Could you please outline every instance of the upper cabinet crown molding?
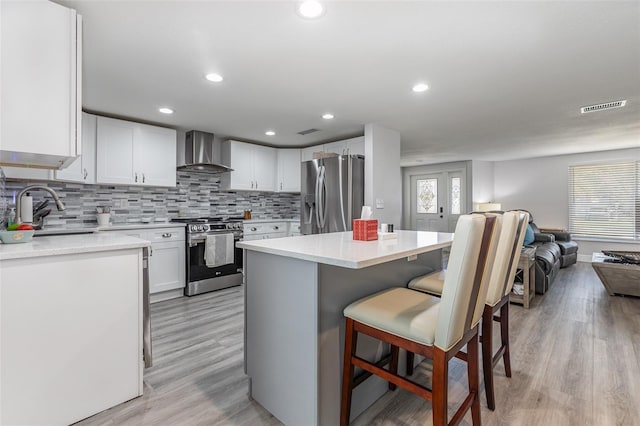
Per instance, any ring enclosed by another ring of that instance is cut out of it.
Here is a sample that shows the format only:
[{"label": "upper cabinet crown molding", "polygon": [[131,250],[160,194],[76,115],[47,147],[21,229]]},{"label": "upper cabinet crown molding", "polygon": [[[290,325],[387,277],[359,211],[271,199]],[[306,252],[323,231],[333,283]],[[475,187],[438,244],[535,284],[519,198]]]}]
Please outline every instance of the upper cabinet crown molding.
[{"label": "upper cabinet crown molding", "polygon": [[19,1],[3,0],[0,4],[1,23],[0,27],[1,51],[1,105],[0,122],[2,146],[0,150],[0,164],[58,169],[68,166],[81,152],[81,109],[82,19],[74,10],[46,0]]},{"label": "upper cabinet crown molding", "polygon": [[176,130],[99,116],[97,120],[96,142],[96,182],[100,184],[111,184],[176,187]]}]

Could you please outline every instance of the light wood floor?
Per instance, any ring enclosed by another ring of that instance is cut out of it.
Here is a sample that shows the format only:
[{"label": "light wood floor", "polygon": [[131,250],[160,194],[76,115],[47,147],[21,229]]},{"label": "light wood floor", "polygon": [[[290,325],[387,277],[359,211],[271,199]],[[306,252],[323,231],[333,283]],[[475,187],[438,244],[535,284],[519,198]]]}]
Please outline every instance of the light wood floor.
[{"label": "light wood floor", "polygon": [[[496,389],[496,412],[487,410],[484,391],[481,395],[483,425],[640,425],[640,298],[609,297],[588,262],[563,269],[547,294],[535,298],[529,311],[511,304],[511,342],[513,378],[505,378],[502,362],[498,364],[495,375]],[[248,381],[243,372],[243,288],[237,287],[204,295],[158,303],[152,306],[154,367],[145,371],[144,396],[120,405],[83,421],[80,425],[268,425],[281,423],[248,397]],[[414,425],[431,423],[431,404],[402,389],[386,394],[355,421],[355,425]],[[453,359],[450,371],[450,416],[456,408],[467,385],[465,364]],[[414,373],[414,379],[429,384],[430,365],[424,361]],[[462,424],[472,424],[468,414]]]}]

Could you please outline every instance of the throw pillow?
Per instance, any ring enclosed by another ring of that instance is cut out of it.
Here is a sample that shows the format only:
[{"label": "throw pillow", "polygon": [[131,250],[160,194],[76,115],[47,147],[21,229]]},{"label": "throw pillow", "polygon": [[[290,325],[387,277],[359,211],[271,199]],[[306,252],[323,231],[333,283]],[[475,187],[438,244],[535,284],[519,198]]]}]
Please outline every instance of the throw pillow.
[{"label": "throw pillow", "polygon": [[534,242],[535,238],[533,230],[531,226],[532,225],[528,225],[525,233],[524,242],[523,240],[524,245],[528,245]]}]

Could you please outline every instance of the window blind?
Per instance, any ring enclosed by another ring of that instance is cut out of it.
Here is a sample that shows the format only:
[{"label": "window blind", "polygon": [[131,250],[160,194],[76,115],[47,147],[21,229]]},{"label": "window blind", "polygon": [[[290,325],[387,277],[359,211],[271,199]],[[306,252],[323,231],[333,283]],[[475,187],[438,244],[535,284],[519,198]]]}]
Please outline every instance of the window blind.
[{"label": "window blind", "polygon": [[640,227],[640,162],[636,161],[626,162],[569,166],[569,228],[571,233],[577,236],[639,240]]}]

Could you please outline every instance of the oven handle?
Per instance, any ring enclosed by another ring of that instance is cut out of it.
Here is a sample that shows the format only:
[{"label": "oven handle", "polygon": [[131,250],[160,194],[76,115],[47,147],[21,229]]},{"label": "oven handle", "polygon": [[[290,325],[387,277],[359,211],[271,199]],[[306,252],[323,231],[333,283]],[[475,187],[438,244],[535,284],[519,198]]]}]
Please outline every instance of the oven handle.
[{"label": "oven handle", "polygon": [[243,237],[241,236],[236,236],[233,232],[229,232],[225,231],[226,232],[216,232],[203,235],[195,236],[191,236],[187,239],[187,243],[189,247],[193,247],[200,243],[204,243],[206,240],[206,235],[219,235],[230,234],[234,235],[234,242],[240,241],[239,240]]}]

